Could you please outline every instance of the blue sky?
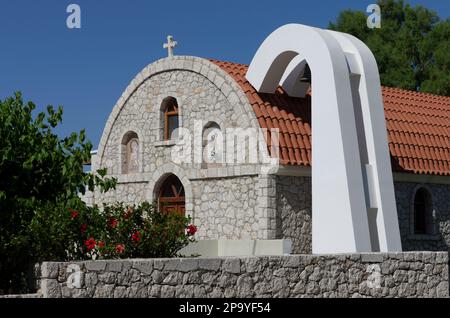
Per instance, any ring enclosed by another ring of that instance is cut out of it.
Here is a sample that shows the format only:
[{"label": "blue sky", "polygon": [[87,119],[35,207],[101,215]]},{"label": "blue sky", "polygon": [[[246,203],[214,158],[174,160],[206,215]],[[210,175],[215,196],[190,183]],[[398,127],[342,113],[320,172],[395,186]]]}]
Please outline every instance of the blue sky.
[{"label": "blue sky", "polygon": [[[0,100],[19,90],[23,92],[25,100],[31,100],[38,105],[38,110],[43,110],[48,104],[64,106],[63,124],[57,130],[61,137],[85,127],[89,139],[97,146],[105,123],[113,106],[133,77],[146,65],[168,54],[161,46],[169,33],[179,42],[174,54],[208,57],[248,64],[263,39],[280,25],[295,22],[325,28],[344,8],[365,11],[367,5],[376,1],[336,0],[307,1],[297,0],[264,0],[188,1],[168,0],[164,1],[124,0],[38,0],[0,0]],[[71,30],[66,27],[66,8],[71,2],[81,6],[82,26],[80,30]],[[438,12],[442,19],[450,17],[450,0],[415,1],[410,4],[422,4]]]}]

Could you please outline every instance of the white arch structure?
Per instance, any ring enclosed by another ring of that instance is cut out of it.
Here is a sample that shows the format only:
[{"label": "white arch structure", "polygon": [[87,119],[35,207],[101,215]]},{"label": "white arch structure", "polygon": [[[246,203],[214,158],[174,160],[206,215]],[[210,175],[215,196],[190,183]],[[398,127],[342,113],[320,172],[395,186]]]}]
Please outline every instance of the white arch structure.
[{"label": "white arch structure", "polygon": [[313,160],[312,171],[312,244],[313,254],[382,251],[401,251],[401,245],[390,160],[387,143],[387,137],[378,68],[373,54],[365,44],[351,35],[297,24],[288,24],[276,30],[261,44],[250,65],[246,77],[258,92],[273,93],[280,84],[290,96],[305,96],[306,88],[299,80],[307,63],[310,67],[312,75],[312,156]]}]

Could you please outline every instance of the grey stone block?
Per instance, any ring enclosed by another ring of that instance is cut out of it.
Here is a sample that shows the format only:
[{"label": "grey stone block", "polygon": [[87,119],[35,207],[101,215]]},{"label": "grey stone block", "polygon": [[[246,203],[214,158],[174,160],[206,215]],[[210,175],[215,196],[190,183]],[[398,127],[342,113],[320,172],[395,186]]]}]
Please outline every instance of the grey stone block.
[{"label": "grey stone block", "polygon": [[161,286],[159,285],[151,285],[153,286],[149,286],[149,297],[158,298],[162,297],[161,296]]},{"label": "grey stone block", "polygon": [[128,298],[128,294],[129,295],[127,287],[121,286],[117,286],[114,290],[113,296],[115,297],[113,298]]},{"label": "grey stone block", "polygon": [[189,284],[203,284],[202,277],[199,272],[192,272],[185,275],[188,275],[187,282]]},{"label": "grey stone block", "polygon": [[107,271],[114,272],[122,272],[123,268],[123,261],[109,261],[107,264]]},{"label": "grey stone block", "polygon": [[205,298],[206,296],[206,294],[205,287],[200,285],[195,285],[194,288],[194,297],[197,298]]},{"label": "grey stone block", "polygon": [[151,276],[154,284],[159,284],[163,281],[165,277],[164,273],[158,270],[154,270]]},{"label": "grey stone block", "polygon": [[446,252],[441,252],[436,254],[436,263],[439,264],[447,264],[449,261],[449,254]]},{"label": "grey stone block", "polygon": [[41,291],[43,295],[44,298],[61,298],[62,294],[61,291],[61,287],[59,283],[58,283],[56,279],[41,279]]},{"label": "grey stone block", "polygon": [[112,263],[112,261],[108,262],[104,261],[89,261],[85,262],[86,271],[97,271],[95,272],[101,271],[105,271],[106,269],[106,265]]},{"label": "grey stone block", "polygon": [[117,275],[116,273],[110,272],[106,272],[98,275],[98,280],[106,284],[112,284],[115,282]]},{"label": "grey stone block", "polygon": [[229,273],[224,273],[219,277],[218,278],[218,286],[224,288],[235,287],[237,280],[237,276]]},{"label": "grey stone block", "polygon": [[98,277],[108,274],[109,273],[101,274],[97,276],[97,273],[91,272],[93,273],[85,273],[84,276],[84,282],[86,287],[95,287],[98,282]]},{"label": "grey stone block", "polygon": [[114,290],[115,286],[113,285],[105,284],[98,284],[96,287],[93,298],[113,298],[114,296]]},{"label": "grey stone block", "polygon": [[299,268],[301,263],[300,261],[300,257],[296,256],[286,256],[284,260],[284,266],[290,268]]},{"label": "grey stone block", "polygon": [[176,288],[173,286],[168,286],[166,285],[161,287],[161,293],[160,291],[161,298],[173,298],[175,295]]},{"label": "grey stone block", "polygon": [[170,272],[164,279],[162,283],[162,284],[167,285],[175,286],[182,283],[182,274],[177,272]]},{"label": "grey stone block", "polygon": [[152,273],[153,269],[153,261],[151,260],[145,260],[141,261],[133,261],[132,267],[136,269],[145,275],[149,275]]},{"label": "grey stone block", "polygon": [[140,280],[141,278],[140,272],[135,269],[130,269],[130,270],[122,272],[117,274],[117,283],[120,285],[130,286],[131,284]]},{"label": "grey stone block", "polygon": [[436,296],[439,298],[449,298],[449,287],[448,282],[440,282],[436,288]]},{"label": "grey stone block", "polygon": [[[164,271],[175,271],[178,265],[179,260],[177,259],[168,259],[163,261],[163,267]],[[156,261],[155,264],[156,266]]]},{"label": "grey stone block", "polygon": [[135,284],[134,282],[129,290],[129,297],[132,298],[148,298],[148,289],[146,285],[144,283],[140,282],[136,282]]},{"label": "grey stone block", "polygon": [[362,253],[361,256],[361,262],[364,263],[379,263],[383,262],[384,258],[384,255],[381,253]]},{"label": "grey stone block", "polygon": [[224,272],[232,273],[234,274],[238,274],[241,272],[240,259],[238,258],[228,258],[224,260],[223,264],[223,268]]},{"label": "grey stone block", "polygon": [[202,269],[210,271],[215,271],[219,270],[220,266],[221,266],[222,260],[217,258],[202,258],[198,260],[199,264],[199,268]]},{"label": "grey stone block", "polygon": [[188,272],[197,270],[199,267],[199,263],[198,259],[185,259],[181,258],[178,263],[176,269],[177,270],[181,272]]},{"label": "grey stone block", "polygon": [[59,263],[53,262],[43,262],[41,266],[41,277],[44,278],[57,278],[59,274]]}]

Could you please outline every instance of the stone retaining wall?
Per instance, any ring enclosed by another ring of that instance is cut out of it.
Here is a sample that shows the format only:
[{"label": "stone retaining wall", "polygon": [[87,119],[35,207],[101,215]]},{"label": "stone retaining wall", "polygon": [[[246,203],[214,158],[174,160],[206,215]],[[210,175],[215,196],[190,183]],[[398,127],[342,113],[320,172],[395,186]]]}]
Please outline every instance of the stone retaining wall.
[{"label": "stone retaining wall", "polygon": [[448,254],[444,252],[408,252],[408,253],[324,255],[305,255],[229,258],[140,259],[132,260],[102,261],[92,261],[69,263],[42,263],[40,273],[40,293],[42,297],[106,297],[110,298],[139,297],[322,297],[449,297],[448,270]]}]

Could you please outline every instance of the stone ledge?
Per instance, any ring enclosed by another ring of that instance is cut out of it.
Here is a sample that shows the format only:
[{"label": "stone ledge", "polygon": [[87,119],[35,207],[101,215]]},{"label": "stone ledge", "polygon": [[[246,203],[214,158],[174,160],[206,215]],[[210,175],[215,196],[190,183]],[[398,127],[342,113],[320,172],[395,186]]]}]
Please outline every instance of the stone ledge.
[{"label": "stone ledge", "polygon": [[153,146],[156,147],[171,147],[176,145],[178,141],[179,140],[163,140],[161,141],[157,141],[153,143]]},{"label": "stone ledge", "polygon": [[220,239],[218,240],[200,240],[194,243],[191,243],[180,251],[180,254],[185,256],[196,255],[200,255],[203,257],[230,257],[243,256],[284,255],[290,254],[292,250],[292,241],[279,239],[280,240],[228,240]]},{"label": "stone ledge", "polygon": [[381,253],[362,253],[361,256],[361,262],[364,263],[379,263],[383,262],[384,258],[384,255]]}]

